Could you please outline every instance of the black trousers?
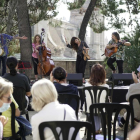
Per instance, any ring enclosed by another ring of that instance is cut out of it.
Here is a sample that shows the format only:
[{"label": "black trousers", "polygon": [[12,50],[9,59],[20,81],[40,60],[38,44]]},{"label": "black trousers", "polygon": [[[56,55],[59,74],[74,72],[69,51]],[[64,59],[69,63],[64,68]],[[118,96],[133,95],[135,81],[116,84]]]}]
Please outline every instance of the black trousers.
[{"label": "black trousers", "polygon": [[37,68],[38,62],[38,58],[36,58],[32,57],[32,59],[34,67],[34,74],[37,75],[38,75]]},{"label": "black trousers", "polygon": [[86,62],[83,58],[83,53],[82,56],[78,55],[77,54],[76,67],[76,73],[82,73],[83,75],[83,79],[84,77],[84,76],[87,60]]},{"label": "black trousers", "polygon": [[2,77],[6,72],[6,64],[7,56],[0,56],[0,68],[1,66],[1,61],[2,63]]},{"label": "black trousers", "polygon": [[114,67],[113,63],[116,61],[118,68],[119,73],[123,73],[123,60],[116,60],[116,57],[112,58],[109,58],[107,62],[107,65],[113,70],[111,71],[115,71],[115,67]]}]

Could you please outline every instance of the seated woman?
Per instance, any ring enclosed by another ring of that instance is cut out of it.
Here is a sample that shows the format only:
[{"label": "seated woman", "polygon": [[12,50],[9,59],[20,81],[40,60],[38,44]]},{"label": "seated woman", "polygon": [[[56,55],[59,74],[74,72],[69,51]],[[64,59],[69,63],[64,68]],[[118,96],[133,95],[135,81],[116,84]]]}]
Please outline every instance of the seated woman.
[{"label": "seated woman", "polygon": [[[40,123],[48,121],[60,121],[64,120],[64,108],[66,111],[66,115],[65,120],[74,121],[76,121],[76,117],[75,112],[70,106],[61,104],[59,104],[58,100],[57,102],[58,94],[54,85],[51,81],[46,79],[42,79],[33,84],[32,89],[31,87],[32,101],[32,107],[35,111],[39,111],[38,113],[33,116],[32,115],[31,122],[33,134],[33,140],[40,140],[38,127]],[[44,132],[45,134],[45,140],[55,140],[54,136],[50,130],[51,129],[46,128]],[[78,133],[76,140],[80,140],[79,134]]]},{"label": "seated woman", "polygon": [[[85,87],[90,86],[101,86],[109,88],[110,87],[106,84],[105,80],[106,78],[106,74],[105,70],[102,65],[98,64],[96,64],[92,66],[91,70],[91,74],[89,80],[85,85]],[[89,107],[91,104],[91,98],[90,96],[86,91],[85,95],[86,93],[87,107],[87,108],[89,112]],[[100,103],[104,103],[105,102],[106,92],[103,91],[100,98]]]},{"label": "seated woman", "polygon": [[[30,89],[29,81],[25,75],[18,73],[17,72],[18,66],[18,62],[16,58],[14,57],[8,57],[6,63],[6,64],[8,68],[10,73],[7,73],[2,77],[12,82],[13,84],[13,86],[19,87],[23,88],[26,92],[27,97],[28,96],[31,96]],[[20,109],[20,102],[16,101],[18,104]],[[29,99],[25,97],[27,101],[28,100]],[[26,105],[27,107],[27,102],[26,103],[25,107]]]},{"label": "seated woman", "polygon": [[[8,117],[8,121],[6,125],[4,126],[3,137],[10,137],[12,136],[11,123],[11,109],[10,104],[12,101],[15,105],[16,110],[15,111],[15,116],[19,116],[20,114],[20,110],[19,112],[18,106],[14,99],[12,95],[13,89],[13,84],[10,82],[9,82],[2,78],[0,78],[0,99],[4,102],[2,108],[1,106],[0,112],[2,112],[2,115],[6,117],[7,119]],[[15,131],[18,132],[19,130],[18,126],[19,128],[19,126],[17,122],[15,120]]]}]

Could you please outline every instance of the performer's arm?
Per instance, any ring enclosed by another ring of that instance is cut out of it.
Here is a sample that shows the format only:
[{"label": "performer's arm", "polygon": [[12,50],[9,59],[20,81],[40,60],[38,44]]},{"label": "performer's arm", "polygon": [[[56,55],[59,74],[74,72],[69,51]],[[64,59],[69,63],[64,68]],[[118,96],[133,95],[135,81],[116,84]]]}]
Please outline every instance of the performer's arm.
[{"label": "performer's arm", "polygon": [[116,44],[107,44],[106,48],[110,49],[114,47],[118,47],[117,46]]},{"label": "performer's arm", "polygon": [[88,44],[87,46],[86,42],[84,42],[84,46],[85,48],[83,49],[89,49]]},{"label": "performer's arm", "polygon": [[131,43],[129,42],[124,42],[124,45],[127,46],[131,46]]},{"label": "performer's arm", "polygon": [[23,37],[13,37],[13,39],[27,39],[27,37],[25,36],[21,36]]},{"label": "performer's arm", "polygon": [[67,41],[66,36],[65,38],[66,46],[69,48],[73,48]]}]

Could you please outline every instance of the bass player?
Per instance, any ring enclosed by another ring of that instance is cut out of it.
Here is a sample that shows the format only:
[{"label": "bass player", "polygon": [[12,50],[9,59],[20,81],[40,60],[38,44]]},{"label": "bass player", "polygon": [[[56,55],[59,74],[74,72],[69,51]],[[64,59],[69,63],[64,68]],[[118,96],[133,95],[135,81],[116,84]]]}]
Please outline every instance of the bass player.
[{"label": "bass player", "polygon": [[115,62],[116,62],[118,67],[118,71],[119,73],[123,73],[123,63],[125,55],[125,46],[131,46],[131,43],[129,42],[124,41],[120,40],[120,36],[117,32],[113,32],[112,35],[112,40],[110,40],[106,47],[108,49],[112,49],[113,47],[117,47],[117,52],[111,55],[107,62],[107,65],[112,69],[112,73],[116,73],[116,70],[113,64]]}]

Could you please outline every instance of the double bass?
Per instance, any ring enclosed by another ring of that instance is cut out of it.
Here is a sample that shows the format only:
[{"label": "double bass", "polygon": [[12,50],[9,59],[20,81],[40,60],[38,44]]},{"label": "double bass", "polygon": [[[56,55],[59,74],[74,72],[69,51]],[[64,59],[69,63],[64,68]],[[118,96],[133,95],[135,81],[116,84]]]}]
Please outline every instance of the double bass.
[{"label": "double bass", "polygon": [[51,52],[50,48],[48,48],[43,44],[44,38],[43,39],[45,32],[44,28],[43,30],[42,28],[41,37],[41,47],[39,47],[38,61],[39,61],[37,68],[38,74],[40,74],[42,79],[42,75],[44,76],[49,76],[51,72],[55,66],[53,60],[51,58]]}]

